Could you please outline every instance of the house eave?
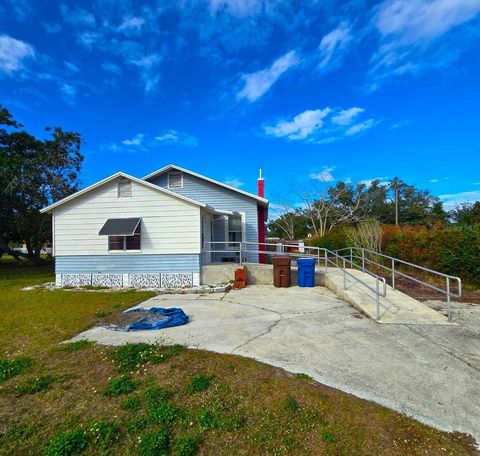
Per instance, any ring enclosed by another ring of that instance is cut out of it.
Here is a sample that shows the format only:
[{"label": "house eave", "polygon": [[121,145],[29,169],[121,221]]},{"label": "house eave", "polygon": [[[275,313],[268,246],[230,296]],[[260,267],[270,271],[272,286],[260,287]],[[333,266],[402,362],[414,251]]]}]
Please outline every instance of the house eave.
[{"label": "house eave", "polygon": [[207,181],[248,197],[256,200],[260,204],[264,206],[268,206],[269,202],[267,199],[239,189],[219,181],[210,178],[173,164],[170,164],[153,172],[143,177],[142,180],[146,180],[156,176],[164,173],[172,169],[189,174],[200,179]]},{"label": "house eave", "polygon": [[61,206],[85,194],[110,182],[120,177],[126,178],[138,184],[148,187],[161,193],[167,194],[175,198],[203,208],[207,206],[206,204],[192,199],[146,181],[132,176],[122,172],[118,172],[101,180],[85,188],[40,210],[41,213],[49,213]]}]

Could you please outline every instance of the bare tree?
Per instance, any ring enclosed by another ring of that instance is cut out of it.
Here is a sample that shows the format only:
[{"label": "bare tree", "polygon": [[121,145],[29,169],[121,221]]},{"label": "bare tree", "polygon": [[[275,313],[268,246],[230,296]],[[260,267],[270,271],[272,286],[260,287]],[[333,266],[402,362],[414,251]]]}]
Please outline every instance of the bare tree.
[{"label": "bare tree", "polygon": [[365,188],[365,184],[348,185],[342,182],[337,183],[336,187],[328,187],[327,182],[323,181],[323,186],[315,191],[301,194],[300,196],[305,206],[305,213],[310,220],[315,236],[322,237],[336,227],[344,223],[360,221],[360,217],[357,213],[361,202],[363,193]]},{"label": "bare tree", "polygon": [[289,240],[295,239],[295,235],[296,221],[299,216],[298,209],[294,207],[294,205],[286,201],[282,201],[276,211],[277,214],[275,219],[271,222],[274,226],[278,227],[281,232],[285,234],[286,239]]}]

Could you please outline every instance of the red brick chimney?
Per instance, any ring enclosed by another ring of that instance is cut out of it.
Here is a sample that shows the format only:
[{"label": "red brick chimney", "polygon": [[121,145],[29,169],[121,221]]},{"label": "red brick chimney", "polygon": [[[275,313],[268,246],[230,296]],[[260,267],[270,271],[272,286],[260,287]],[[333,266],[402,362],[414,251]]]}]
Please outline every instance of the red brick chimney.
[{"label": "red brick chimney", "polygon": [[[264,206],[257,204],[257,210],[258,232],[258,241],[259,245],[258,249],[259,251],[266,250],[266,246],[261,244],[263,244],[266,242],[266,225],[265,220],[266,210]],[[259,172],[259,176],[257,182],[257,192],[258,196],[264,198],[264,180],[262,174],[262,170],[260,167]],[[266,263],[266,254],[260,252],[259,257],[259,263],[264,264]]]}]

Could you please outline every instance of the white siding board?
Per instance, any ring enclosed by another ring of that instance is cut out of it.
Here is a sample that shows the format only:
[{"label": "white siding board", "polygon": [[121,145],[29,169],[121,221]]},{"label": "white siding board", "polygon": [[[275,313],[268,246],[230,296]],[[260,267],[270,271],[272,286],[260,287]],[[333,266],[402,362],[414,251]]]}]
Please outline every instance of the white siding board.
[{"label": "white siding board", "polygon": [[[55,252],[57,256],[74,255],[108,255],[108,237],[97,235],[107,218],[141,217],[142,221],[142,254],[198,254],[200,250],[200,208],[192,204],[133,182],[132,187],[132,197],[117,197],[117,179],[76,199],[55,210]],[[110,256],[123,254],[113,252]],[[131,255],[128,251],[125,255]]]}]

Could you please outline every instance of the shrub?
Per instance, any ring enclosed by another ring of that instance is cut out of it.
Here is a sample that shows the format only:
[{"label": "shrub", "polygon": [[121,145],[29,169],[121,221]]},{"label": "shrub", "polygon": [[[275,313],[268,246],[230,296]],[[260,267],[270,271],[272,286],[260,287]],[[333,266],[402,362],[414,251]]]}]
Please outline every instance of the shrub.
[{"label": "shrub", "polygon": [[16,390],[20,394],[34,394],[48,389],[55,382],[56,378],[52,375],[45,375],[36,378],[32,378],[27,380],[26,382],[21,385],[17,386]]},{"label": "shrub", "polygon": [[186,437],[180,437],[176,439],[174,446],[173,455],[176,456],[193,456],[197,453],[200,441],[200,437],[191,436]]},{"label": "shrub", "polygon": [[50,440],[45,447],[43,452],[44,456],[73,456],[82,452],[88,445],[88,440],[85,432],[79,429],[75,429],[70,431],[59,433]]},{"label": "shrub", "polygon": [[111,397],[115,397],[119,396],[123,394],[127,394],[132,392],[138,388],[139,382],[133,380],[129,375],[125,375],[119,378],[111,380],[104,392],[105,396]]},{"label": "shrub", "polygon": [[212,375],[207,376],[203,375],[197,375],[192,378],[187,386],[187,391],[191,394],[202,392],[207,390],[211,386],[214,376]]},{"label": "shrub", "polygon": [[336,250],[344,248],[350,246],[347,236],[344,230],[340,229],[339,230],[335,230],[328,233],[322,237],[315,238],[309,242],[309,244],[316,247],[325,248],[331,250]]},{"label": "shrub", "polygon": [[89,425],[87,429],[87,434],[90,439],[93,443],[98,445],[102,448],[105,449],[112,445],[118,438],[119,434],[119,426],[115,422],[102,419],[98,420],[92,421]]},{"label": "shrub", "polygon": [[295,376],[296,378],[301,379],[308,380],[312,380],[312,377],[307,374],[303,373],[296,373]]},{"label": "shrub", "polygon": [[73,342],[62,344],[60,346],[61,351],[70,352],[81,350],[92,346],[96,344],[96,342],[87,340],[81,340]]},{"label": "shrub", "polygon": [[33,359],[26,357],[18,357],[11,359],[0,359],[0,383],[4,382],[9,379],[21,373],[31,366]]},{"label": "shrub", "polygon": [[169,432],[165,429],[160,429],[144,436],[138,448],[140,456],[167,456],[168,452],[169,444]]}]

